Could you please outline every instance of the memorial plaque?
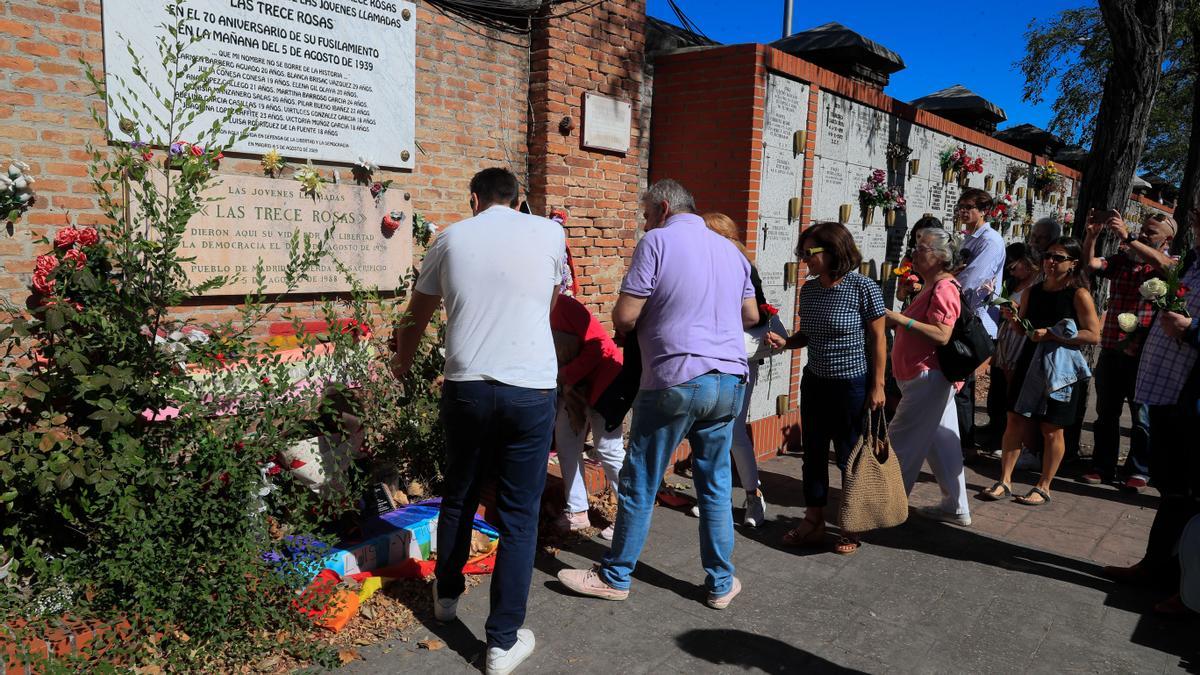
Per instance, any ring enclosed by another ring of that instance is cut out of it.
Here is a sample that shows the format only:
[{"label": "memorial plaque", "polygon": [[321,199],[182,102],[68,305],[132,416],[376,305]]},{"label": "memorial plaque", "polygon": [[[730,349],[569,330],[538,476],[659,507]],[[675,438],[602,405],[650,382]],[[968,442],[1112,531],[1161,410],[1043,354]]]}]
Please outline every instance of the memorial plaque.
[{"label": "memorial plaque", "polygon": [[[224,130],[231,133],[258,126],[250,136],[232,146],[235,151],[260,154],[273,149],[288,157],[355,163],[361,156],[381,166],[407,168],[414,166],[415,88],[415,4],[406,0],[191,0],[181,9],[186,13],[183,34],[200,38],[186,50],[185,61],[199,65],[191,73],[192,82],[206,67],[214,70],[214,85],[227,81],[228,89],[215,94],[211,108],[171,139],[165,130],[149,128],[139,135],[140,140],[190,140],[228,111],[241,108]],[[171,39],[164,25],[175,26],[174,4],[160,0],[105,0],[102,6],[106,71],[108,91],[116,97],[136,94],[140,103],[163,120],[166,112],[133,73],[136,65],[126,48],[126,40],[142,60],[143,71],[157,90],[171,92],[165,69],[145,65],[159,60],[157,39]],[[131,140],[120,128],[120,109],[113,107],[108,111],[109,130],[120,139]],[[143,123],[150,124],[150,115],[143,115]]]},{"label": "memorial plaque", "polygon": [[[791,362],[794,352],[784,351],[758,363],[751,363],[749,367],[757,369],[757,378],[754,389],[751,394],[748,412],[748,422],[776,415],[775,400],[777,396],[789,394],[791,375]],[[785,317],[785,312],[791,311],[783,308],[780,315],[784,324],[790,330],[792,323],[790,317]],[[794,407],[798,406],[798,401],[793,400],[790,404]]]},{"label": "memorial plaque", "polygon": [[631,113],[631,103],[592,93],[587,93],[584,98],[582,143],[584,147],[623,153],[629,152],[632,120]]},{"label": "memorial plaque", "polygon": [[816,154],[822,157],[845,161],[847,157],[848,134],[850,101],[823,91],[819,95],[819,122],[817,130]]},{"label": "memorial plaque", "polygon": [[784,149],[791,153],[793,146],[793,135],[795,131],[806,129],[809,97],[809,86],[775,74],[768,74],[764,125],[764,145]]},{"label": "memorial plaque", "polygon": [[[283,273],[289,259],[289,242],[296,232],[318,238],[332,225],[334,230],[329,253],[348,268],[364,286],[393,290],[412,265],[412,203],[398,190],[385,191],[378,200],[371,197],[369,188],[355,185],[327,185],[317,199],[301,195],[297,182],[256,177],[222,176],[223,182],[210,188],[201,196],[213,199],[189,223],[180,248],[181,255],[196,258],[183,266],[190,282],[197,284],[213,277],[240,275],[237,280],[209,293],[213,295],[240,295],[254,290],[255,265],[259,259],[263,261],[268,293],[285,290]],[[325,258],[293,292],[306,293],[348,291],[352,289],[331,260]],[[383,231],[383,217],[391,212],[402,213],[401,226],[394,232]]]},{"label": "memorial plaque", "polygon": [[790,150],[766,145],[764,154],[759,203],[760,216],[787,219],[789,201],[794,197],[799,197],[801,193],[798,188],[803,158],[793,158]]}]

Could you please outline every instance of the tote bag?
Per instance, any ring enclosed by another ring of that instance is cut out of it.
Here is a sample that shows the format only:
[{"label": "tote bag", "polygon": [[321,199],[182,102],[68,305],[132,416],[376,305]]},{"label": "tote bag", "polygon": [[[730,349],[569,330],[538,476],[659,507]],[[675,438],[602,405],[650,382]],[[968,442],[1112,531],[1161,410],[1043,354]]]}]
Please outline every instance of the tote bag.
[{"label": "tote bag", "polygon": [[890,446],[885,416],[868,412],[864,431],[850,457],[843,478],[843,490],[840,508],[840,524],[843,530],[856,533],[891,527],[904,523],[908,516],[908,501],[898,460]]}]

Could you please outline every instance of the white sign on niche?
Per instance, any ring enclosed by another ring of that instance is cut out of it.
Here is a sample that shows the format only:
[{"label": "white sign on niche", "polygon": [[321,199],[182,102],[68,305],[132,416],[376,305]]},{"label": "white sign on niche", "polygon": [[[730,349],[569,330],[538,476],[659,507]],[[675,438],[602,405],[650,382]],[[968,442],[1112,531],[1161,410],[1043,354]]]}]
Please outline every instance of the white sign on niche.
[{"label": "white sign on niche", "polygon": [[[413,168],[415,153],[415,4],[404,0],[191,0],[184,4],[184,37],[199,36],[199,41],[189,46],[184,56],[194,67],[192,78],[208,67],[214,70],[214,84],[230,83],[224,93],[216,94],[212,107],[173,139],[166,139],[164,130],[145,129],[139,135],[141,139],[188,140],[200,129],[207,129],[227,110],[242,107],[225,130],[233,133],[257,125],[257,130],[233,147],[234,151],[258,154],[274,149],[288,157],[354,163],[361,157],[385,167]],[[159,91],[170,93],[166,70],[158,64],[158,38],[172,39],[164,26],[175,26],[174,3],[161,0],[103,0],[103,15],[106,86],[114,98],[135,93],[140,103],[162,119],[166,112],[134,74],[134,63],[126,47],[127,41],[141,60],[142,71]],[[121,109],[109,108],[109,126],[115,136],[132,141],[132,136],[120,130]],[[142,114],[142,122],[150,124],[150,115]]]},{"label": "white sign on niche", "polygon": [[631,103],[591,93],[587,93],[584,98],[583,121],[583,147],[625,153],[630,149],[631,121]]}]

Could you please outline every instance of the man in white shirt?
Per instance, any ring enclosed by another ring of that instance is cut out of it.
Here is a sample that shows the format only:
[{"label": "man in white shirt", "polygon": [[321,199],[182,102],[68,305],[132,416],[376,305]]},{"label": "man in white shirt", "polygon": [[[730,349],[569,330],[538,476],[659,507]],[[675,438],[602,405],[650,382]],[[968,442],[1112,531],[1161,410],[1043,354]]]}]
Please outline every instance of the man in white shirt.
[{"label": "man in white shirt", "polygon": [[445,379],[441,407],[448,456],[438,528],[434,615],[440,621],[455,619],[457,601],[466,586],[462,570],[469,556],[473,520],[484,480],[493,476],[498,480],[496,524],[501,539],[490,591],[491,612],[487,621],[487,673],[510,673],[534,650],[534,634],[523,627],[535,553],[539,509],[555,420],[557,363],[548,315],[557,297],[565,245],[564,229],[552,221],[516,211],[518,188],[516,177],[506,169],[490,168],[475,174],[470,185],[473,217],[453,224],[441,232],[425,256],[398,338],[392,369],[399,376],[407,372],[433,312],[444,299],[447,314]]}]

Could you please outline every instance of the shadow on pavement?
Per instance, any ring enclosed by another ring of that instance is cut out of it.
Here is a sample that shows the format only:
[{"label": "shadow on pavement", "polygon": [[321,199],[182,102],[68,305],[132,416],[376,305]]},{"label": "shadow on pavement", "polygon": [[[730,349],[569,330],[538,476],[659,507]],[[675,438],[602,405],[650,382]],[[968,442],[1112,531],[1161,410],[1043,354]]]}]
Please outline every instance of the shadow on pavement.
[{"label": "shadow on pavement", "polygon": [[838,665],[776,639],[744,631],[732,629],[693,629],[674,637],[677,645],[688,654],[722,667],[722,671],[735,668],[742,670],[751,669],[768,673],[856,673],[861,672]]},{"label": "shadow on pavement", "polygon": [[1197,668],[1198,663],[1196,639],[1200,626],[1196,621],[1163,619],[1150,613],[1153,603],[1166,597],[1161,591],[1117,584],[1101,576],[1102,566],[1086,561],[1011,543],[973,532],[969,529],[927,521],[915,516],[902,526],[864,534],[866,544],[913,551],[928,555],[971,562],[1044,577],[1094,589],[1106,593],[1105,606],[1141,615],[1129,640],[1134,643],[1179,656],[1183,667]]}]

